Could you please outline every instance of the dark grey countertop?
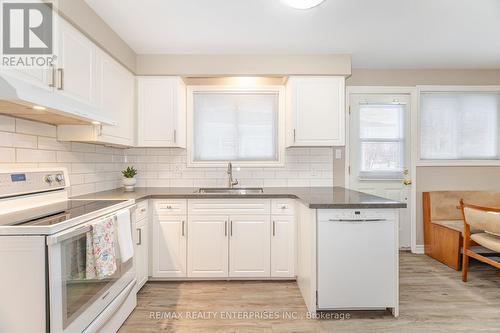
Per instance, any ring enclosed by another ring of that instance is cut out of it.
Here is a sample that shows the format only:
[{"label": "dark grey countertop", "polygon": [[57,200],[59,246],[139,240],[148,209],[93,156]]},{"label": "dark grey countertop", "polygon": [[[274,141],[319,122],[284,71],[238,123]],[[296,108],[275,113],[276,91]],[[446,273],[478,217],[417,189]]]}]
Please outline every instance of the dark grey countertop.
[{"label": "dark grey countertop", "polygon": [[89,194],[71,198],[74,199],[92,199],[96,200],[111,199],[117,200],[126,199],[133,199],[138,200],[145,199],[178,198],[189,199],[212,198],[291,198],[300,200],[310,208],[315,209],[346,209],[355,208],[359,209],[366,208],[405,208],[407,204],[341,187],[268,187],[264,188],[264,193],[256,194],[201,194],[196,192],[199,188],[176,188],[150,187],[148,188],[140,187],[131,192],[125,192],[123,188]]}]

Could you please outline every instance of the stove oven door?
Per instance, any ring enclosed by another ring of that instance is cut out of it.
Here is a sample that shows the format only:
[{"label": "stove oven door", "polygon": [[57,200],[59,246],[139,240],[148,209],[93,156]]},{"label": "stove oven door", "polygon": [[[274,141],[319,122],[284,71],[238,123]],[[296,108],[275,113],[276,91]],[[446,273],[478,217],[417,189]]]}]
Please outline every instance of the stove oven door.
[{"label": "stove oven door", "polygon": [[[132,258],[122,263],[117,237],[115,239],[116,271],[104,278],[98,278],[91,274],[87,265],[88,251],[93,251],[87,245],[91,236],[91,225],[101,220],[94,220],[89,222],[48,237],[49,274],[50,322],[50,333],[58,333],[81,332],[90,325],[93,321],[134,278]],[[112,214],[103,218],[116,218]]]}]

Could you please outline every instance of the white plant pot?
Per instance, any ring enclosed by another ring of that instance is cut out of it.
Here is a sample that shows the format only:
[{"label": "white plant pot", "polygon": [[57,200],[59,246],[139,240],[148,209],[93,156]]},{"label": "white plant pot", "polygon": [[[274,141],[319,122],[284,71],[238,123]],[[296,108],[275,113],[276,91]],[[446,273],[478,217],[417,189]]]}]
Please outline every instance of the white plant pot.
[{"label": "white plant pot", "polygon": [[137,182],[136,178],[123,178],[123,184],[125,188],[125,191],[133,191],[135,186]]}]

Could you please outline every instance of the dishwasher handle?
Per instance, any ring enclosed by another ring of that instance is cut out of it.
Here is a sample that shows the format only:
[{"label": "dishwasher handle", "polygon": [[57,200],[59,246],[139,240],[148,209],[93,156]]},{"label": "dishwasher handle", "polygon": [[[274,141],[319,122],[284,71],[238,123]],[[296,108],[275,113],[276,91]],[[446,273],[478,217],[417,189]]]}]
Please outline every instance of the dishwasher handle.
[{"label": "dishwasher handle", "polygon": [[387,221],[387,219],[377,218],[374,218],[370,219],[330,219],[327,221],[332,222],[380,222]]}]

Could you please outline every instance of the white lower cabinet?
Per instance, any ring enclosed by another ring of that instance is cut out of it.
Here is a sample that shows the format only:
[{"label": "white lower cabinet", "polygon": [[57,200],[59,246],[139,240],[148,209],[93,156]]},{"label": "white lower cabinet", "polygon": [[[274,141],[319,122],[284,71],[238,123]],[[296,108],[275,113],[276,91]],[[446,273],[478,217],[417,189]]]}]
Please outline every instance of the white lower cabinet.
[{"label": "white lower cabinet", "polygon": [[229,277],[270,277],[270,271],[271,252],[270,243],[270,215],[242,215],[238,216],[230,216],[229,248],[230,266]]},{"label": "white lower cabinet", "polygon": [[190,216],[188,220],[189,237],[188,238],[188,277],[212,278],[228,277],[228,220],[227,216],[207,216],[201,215],[199,216]]},{"label": "white lower cabinet", "polygon": [[154,215],[153,222],[153,230],[152,234],[153,240],[152,253],[152,276],[156,278],[171,278],[186,277],[186,221],[185,216],[162,216]]},{"label": "white lower cabinet", "polygon": [[271,277],[294,277],[295,257],[295,216],[287,216],[273,215],[271,223],[272,232],[271,233]]},{"label": "white lower cabinet", "polygon": [[275,204],[276,207],[286,207],[276,210],[271,216],[271,199],[232,199],[228,200],[208,199],[193,199],[191,200],[155,200],[152,204],[154,211],[152,238],[152,268],[151,275],[155,278],[171,278],[175,279],[192,278],[206,279],[235,278],[293,278],[295,262],[295,219],[293,213],[293,201]]},{"label": "white lower cabinet", "polygon": [[149,232],[148,223],[148,219],[147,217],[135,223],[134,241],[135,261],[135,266],[137,285],[137,290],[140,290],[148,280],[148,239]]}]

